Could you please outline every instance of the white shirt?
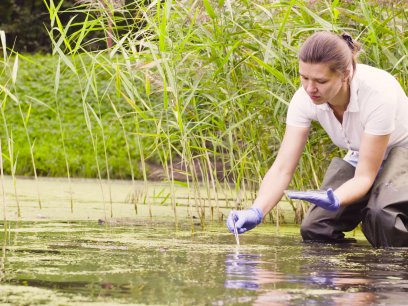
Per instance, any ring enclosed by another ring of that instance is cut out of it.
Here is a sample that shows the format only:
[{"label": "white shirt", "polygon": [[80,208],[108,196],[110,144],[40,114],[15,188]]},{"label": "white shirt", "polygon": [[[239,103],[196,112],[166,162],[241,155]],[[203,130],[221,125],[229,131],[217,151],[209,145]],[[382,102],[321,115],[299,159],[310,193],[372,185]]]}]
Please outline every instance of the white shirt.
[{"label": "white shirt", "polygon": [[393,147],[398,146],[408,148],[408,98],[398,81],[388,72],[366,65],[358,64],[350,86],[350,101],[344,114],[342,123],[340,123],[327,103],[320,105],[315,105],[302,87],[297,90],[292,99],[289,106],[286,121],[287,125],[299,127],[310,127],[311,121],[318,121],[327,133],[335,145],[350,150],[345,159],[354,165],[357,163],[363,132],[374,135],[384,135],[391,134],[389,143],[386,151],[385,158]]}]

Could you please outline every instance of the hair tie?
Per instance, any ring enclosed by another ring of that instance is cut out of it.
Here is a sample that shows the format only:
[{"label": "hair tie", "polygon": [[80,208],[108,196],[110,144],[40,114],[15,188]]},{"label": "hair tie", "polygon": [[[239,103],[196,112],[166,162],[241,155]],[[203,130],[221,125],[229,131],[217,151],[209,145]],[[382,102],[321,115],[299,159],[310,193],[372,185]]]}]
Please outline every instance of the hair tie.
[{"label": "hair tie", "polygon": [[345,33],[343,33],[342,35],[341,33],[341,38],[346,42],[350,49],[354,51],[354,47],[355,48],[353,39],[349,34]]}]

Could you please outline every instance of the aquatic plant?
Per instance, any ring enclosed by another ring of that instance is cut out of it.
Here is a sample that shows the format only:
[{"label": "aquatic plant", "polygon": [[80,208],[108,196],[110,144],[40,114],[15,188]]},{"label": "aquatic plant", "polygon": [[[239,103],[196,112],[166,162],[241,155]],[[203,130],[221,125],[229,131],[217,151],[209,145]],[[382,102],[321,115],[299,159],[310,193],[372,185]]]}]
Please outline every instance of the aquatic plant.
[{"label": "aquatic plant", "polygon": [[[10,166],[10,172],[12,176],[17,207],[17,213],[19,217],[21,213],[16,187],[16,175],[15,166],[17,162],[14,158],[14,151],[12,127],[10,128],[8,124],[5,111],[7,102],[11,101],[16,107],[24,128],[24,133],[26,137],[26,141],[29,148],[31,164],[36,184],[39,208],[41,208],[41,200],[39,190],[37,173],[35,164],[34,149],[34,145],[31,141],[28,128],[28,122],[30,117],[31,107],[30,103],[25,114],[23,109],[22,104],[18,97],[15,93],[19,61],[19,55],[12,57],[12,52],[8,53],[7,50],[5,31],[0,31],[0,37],[3,54],[3,67],[0,74],[3,84],[0,84],[0,94],[2,98],[0,108],[3,121],[4,139],[6,140],[9,154],[8,159]],[[2,146],[0,152],[2,156],[1,161],[1,166],[2,178],[4,172],[3,157],[7,157],[3,153]],[[4,197],[4,187],[3,189],[3,199],[4,205],[6,205]],[[4,214],[6,214],[6,209],[4,209]]]},{"label": "aquatic plant", "polygon": [[[101,179],[113,177],[111,157],[123,150],[128,159],[129,177],[147,182],[152,165],[159,163],[164,170],[163,178],[173,187],[182,184],[190,188],[188,211],[204,221],[208,216],[216,221],[224,219],[220,207],[242,208],[251,204],[261,179],[274,159],[285,129],[284,123],[287,106],[293,93],[299,85],[296,53],[301,42],[311,33],[318,30],[348,31],[366,46],[360,60],[389,70],[407,90],[407,42],[406,27],[408,7],[405,1],[379,2],[368,0],[354,1],[198,1],[128,1],[117,6],[110,2],[92,1],[100,7],[90,7],[90,0],[72,9],[85,17],[79,22],[75,16],[66,24],[61,23],[61,2],[45,1],[50,14],[49,32],[57,65],[56,88],[60,91],[62,74],[74,82],[80,94],[84,120],[89,133],[88,141],[92,144],[95,167],[92,173]],[[314,127],[291,186],[298,189],[316,188],[330,159],[341,153],[318,126]],[[171,205],[176,218],[179,204],[176,187],[159,200]],[[64,132],[67,128],[62,116],[58,115],[63,150],[69,150],[64,140]],[[305,209],[300,202],[290,202],[299,222]],[[110,147],[111,137],[123,137],[122,147]],[[278,224],[283,217],[277,208],[269,217]],[[106,49],[97,49],[98,43],[105,40],[106,36],[111,40]],[[73,166],[68,155],[64,153],[68,177]],[[112,125],[117,126],[120,133],[110,134]],[[145,197],[142,201],[151,205],[151,201]],[[57,106],[57,115],[64,111]]]}]

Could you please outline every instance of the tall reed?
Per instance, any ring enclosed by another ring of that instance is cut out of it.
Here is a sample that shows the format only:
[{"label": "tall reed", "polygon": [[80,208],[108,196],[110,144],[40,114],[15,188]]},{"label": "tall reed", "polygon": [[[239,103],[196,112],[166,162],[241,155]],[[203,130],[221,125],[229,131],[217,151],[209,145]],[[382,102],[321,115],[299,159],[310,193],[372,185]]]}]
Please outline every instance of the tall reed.
[{"label": "tall reed", "polygon": [[[9,160],[14,189],[17,209],[17,213],[18,217],[21,217],[21,212],[20,205],[16,188],[15,169],[13,141],[12,133],[10,136],[5,112],[5,108],[7,97],[5,94],[1,104],[1,113],[4,125],[3,124],[5,134],[5,138],[8,146]],[[2,74],[7,74],[7,67],[9,59],[7,52],[6,39],[5,32],[0,30],[0,36],[1,44],[3,52],[3,65]],[[1,154],[1,168],[3,172],[3,152],[4,151],[0,150]],[[4,220],[6,220],[6,203],[3,201],[4,214]],[[16,73],[16,69],[13,69],[12,78],[16,79],[15,78]],[[3,189],[3,198],[4,201],[4,188]],[[4,89],[1,90],[4,91]]]},{"label": "tall reed", "polygon": [[58,97],[58,91],[60,83],[61,71],[60,69],[61,65],[61,61],[59,58],[55,69],[54,95],[56,107],[56,113],[59,127],[59,131],[61,138],[61,144],[64,158],[65,162],[67,179],[68,180],[69,196],[71,212],[75,211],[74,210],[73,190],[72,189],[70,169],[68,156],[66,148],[65,139],[65,134],[63,124],[61,117],[61,109]]},{"label": "tall reed", "polygon": [[4,175],[3,166],[2,149],[1,140],[0,143],[0,177],[2,192],[2,201],[3,213],[4,233],[6,233],[7,225],[7,208],[5,196],[5,190]]},{"label": "tall reed", "polygon": [[[100,106],[107,103],[122,129],[126,141],[122,149],[127,152],[137,151],[142,169],[142,177],[146,183],[149,163],[160,161],[173,188],[177,183],[176,174],[186,174],[197,214],[204,222],[207,207],[212,218],[219,220],[223,217],[220,208],[231,204],[229,199],[221,203],[219,195],[229,188],[235,198],[232,205],[241,208],[251,204],[262,177],[275,158],[285,127],[285,114],[293,92],[300,86],[297,71],[297,51],[304,38],[318,30],[327,30],[339,33],[348,31],[366,46],[360,61],[381,67],[393,73],[407,90],[407,61],[406,28],[408,8],[405,1],[377,2],[369,0],[349,1],[211,1],[133,1],[107,14],[87,6],[76,6],[75,11],[87,17],[81,23],[74,18],[65,26],[59,19],[61,1],[57,4],[47,1],[51,19],[50,30],[55,55],[75,74],[82,92],[83,109],[93,145],[98,176],[102,178],[101,167],[106,169],[106,177],[110,178],[108,139],[109,121]],[[294,189],[317,188],[330,157],[341,154],[341,150],[334,148],[321,128],[315,125],[292,183]],[[105,50],[92,51],[92,45],[104,38],[97,35],[99,31],[108,32],[113,44]],[[177,219],[176,190],[171,188],[170,203]],[[297,213],[304,210],[302,204],[290,202]],[[102,74],[109,82],[106,88],[97,81]],[[276,222],[281,214],[276,210]],[[134,177],[132,165],[129,173]]]}]

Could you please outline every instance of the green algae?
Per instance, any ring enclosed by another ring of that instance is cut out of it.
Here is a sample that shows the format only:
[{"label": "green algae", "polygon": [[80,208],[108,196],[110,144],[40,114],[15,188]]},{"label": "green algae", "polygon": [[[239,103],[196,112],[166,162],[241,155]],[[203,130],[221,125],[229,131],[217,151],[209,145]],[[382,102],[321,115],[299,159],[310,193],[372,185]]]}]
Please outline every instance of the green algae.
[{"label": "green algae", "polygon": [[[233,235],[227,231],[224,224],[212,223],[203,231],[199,225],[193,232],[188,219],[177,224],[155,222],[117,224],[111,226],[93,221],[59,222],[43,220],[35,222],[9,222],[9,233],[1,233],[4,242],[0,283],[0,304],[11,305],[138,305],[247,305],[259,303],[287,303],[300,306],[305,299],[311,303],[333,303],[346,300],[383,302],[388,300],[403,301],[404,291],[408,283],[406,272],[406,254],[402,249],[380,250],[371,248],[363,238],[356,245],[302,244],[297,226],[283,226],[277,231],[274,225],[264,224],[250,232],[240,235],[241,246],[237,246]],[[388,294],[383,297],[372,292],[383,292]]]},{"label": "green algae", "polygon": [[[49,186],[40,211],[27,188],[26,197],[21,197],[22,218],[9,218],[4,224],[0,236],[3,243],[0,261],[0,304],[9,305],[223,305],[281,304],[303,305],[305,300],[311,303],[341,303],[348,300],[364,303],[372,301],[382,303],[404,301],[403,295],[407,288],[407,255],[400,249],[377,250],[370,246],[359,229],[346,234],[357,239],[357,243],[348,245],[306,244],[301,241],[298,224],[283,224],[277,225],[265,222],[249,232],[240,235],[240,246],[236,245],[235,237],[226,229],[225,223],[212,221],[210,213],[206,214],[205,225],[201,223],[194,210],[188,211],[186,206],[178,207],[178,222],[176,223],[171,208],[165,205],[152,205],[153,217],[149,216],[148,205],[138,205],[138,215],[134,210],[133,204],[123,201],[129,186],[124,183],[117,184],[113,189],[114,218],[105,218],[102,201],[98,200],[98,188],[89,183],[84,187],[77,184],[75,209],[71,212],[65,198],[51,192],[53,188]],[[232,208],[222,208],[222,212],[225,216]],[[9,204],[11,211],[16,208]]]}]

